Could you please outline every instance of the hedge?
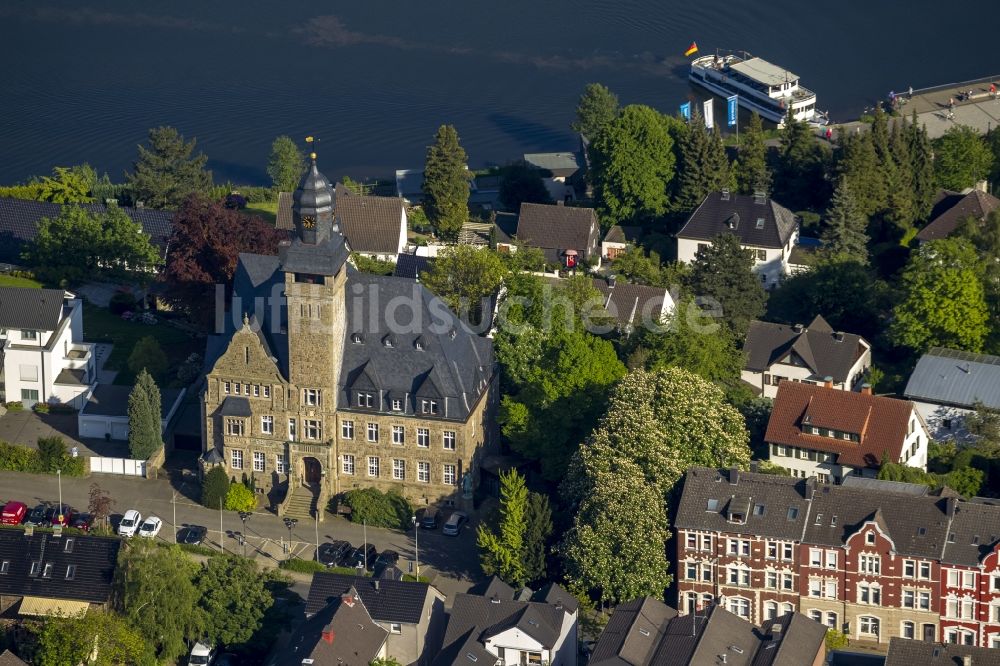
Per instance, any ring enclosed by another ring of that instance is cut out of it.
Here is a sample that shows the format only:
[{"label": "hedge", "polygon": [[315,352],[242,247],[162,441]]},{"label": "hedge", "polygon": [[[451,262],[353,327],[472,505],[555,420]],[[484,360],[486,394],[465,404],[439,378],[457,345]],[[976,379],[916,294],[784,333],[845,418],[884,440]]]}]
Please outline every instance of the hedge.
[{"label": "hedge", "polygon": [[15,445],[0,441],[0,470],[33,473],[44,473],[55,474],[58,468],[64,475],[78,477],[86,475],[87,469],[85,458],[81,457],[74,458],[69,455],[61,438],[60,437],[39,439],[39,449],[19,445]]},{"label": "hedge", "polygon": [[[347,491],[343,496],[344,503],[351,507],[351,521],[357,523],[365,523],[370,526],[406,530],[410,527],[413,514],[413,508],[405,497],[393,491],[385,493],[373,488],[366,488]],[[331,503],[337,498],[332,498]]]}]

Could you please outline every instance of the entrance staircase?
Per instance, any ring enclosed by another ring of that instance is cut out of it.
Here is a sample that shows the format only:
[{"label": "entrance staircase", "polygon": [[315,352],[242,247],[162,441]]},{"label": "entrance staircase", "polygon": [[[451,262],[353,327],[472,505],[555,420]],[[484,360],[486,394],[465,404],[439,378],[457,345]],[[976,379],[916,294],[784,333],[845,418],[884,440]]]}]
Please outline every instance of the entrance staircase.
[{"label": "entrance staircase", "polygon": [[297,487],[292,490],[291,496],[287,500],[284,516],[302,521],[309,521],[313,520],[317,499],[315,494],[310,488],[304,487]]}]

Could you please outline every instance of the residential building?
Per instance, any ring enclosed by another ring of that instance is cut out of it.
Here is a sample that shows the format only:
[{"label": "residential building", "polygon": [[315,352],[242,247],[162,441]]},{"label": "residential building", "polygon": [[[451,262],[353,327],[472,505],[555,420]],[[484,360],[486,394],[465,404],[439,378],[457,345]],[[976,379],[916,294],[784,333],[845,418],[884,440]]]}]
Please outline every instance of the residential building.
[{"label": "residential building", "polygon": [[271,663],[275,666],[299,666],[303,664],[336,664],[344,666],[368,666],[373,660],[388,657],[387,640],[391,633],[374,621],[357,591],[352,586],[344,593],[323,607],[299,627],[288,642],[288,647]]},{"label": "residential building", "polygon": [[578,605],[574,597],[554,583],[530,595],[514,595],[514,590],[495,578],[487,586],[483,594],[458,594],[454,599],[441,652],[434,661],[435,666],[467,665],[474,663],[507,666],[528,665],[577,666]]},{"label": "residential building", "polygon": [[715,601],[753,623],[764,622],[794,609],[828,626],[845,631],[852,640],[886,645],[891,637],[986,646],[1000,645],[1000,504],[985,500],[962,501],[948,491],[932,494],[926,486],[848,476],[842,485],[818,484],[815,478],[801,479],[729,470],[694,468],[687,472],[675,520],[680,614],[688,614]]},{"label": "residential building", "polygon": [[566,268],[574,268],[581,264],[599,261],[599,225],[594,209],[568,206],[522,203],[517,225],[516,239],[528,247],[535,247],[542,250],[548,263],[559,264]]},{"label": "residential building", "polygon": [[574,177],[583,170],[583,160],[582,155],[576,152],[554,152],[552,153],[532,153],[523,155],[523,159],[526,164],[539,170],[549,195],[553,201],[568,203],[576,199],[576,194],[574,186]]},{"label": "residential building", "polygon": [[471,502],[482,456],[493,448],[496,374],[491,340],[473,334],[447,306],[414,280],[360,273],[347,263],[349,248],[336,227],[333,189],[314,163],[294,196],[295,238],[280,245],[278,256],[240,254],[234,278],[234,297],[226,334],[210,337],[206,349],[207,379],[203,398],[204,464],[225,466],[231,475],[253,474],[261,491],[288,488],[279,514],[303,498],[314,507],[324,506],[332,495],[361,486],[398,491],[417,504]]},{"label": "residential building", "polygon": [[27,663],[20,659],[9,650],[4,650],[0,655],[0,666],[28,666]]},{"label": "residential building", "polygon": [[643,227],[622,225],[614,225],[609,229],[602,242],[602,258],[611,261],[626,253],[629,248],[637,246],[639,240],[643,234]]},{"label": "residential building", "polygon": [[48,532],[33,533],[22,530],[0,530],[0,615],[5,617],[72,616],[84,614],[90,609],[107,609],[111,593],[120,540],[112,538],[72,535],[56,536]]},{"label": "residential building", "polygon": [[[628,283],[612,275],[605,278],[593,278],[592,285],[602,298],[601,309],[594,308],[589,314],[593,332],[602,333],[616,329],[628,333],[640,327],[653,327],[662,325],[667,317],[672,314],[675,306],[672,296],[667,288]],[[557,277],[548,277],[543,280],[556,289],[566,281]]]},{"label": "residential building", "polygon": [[698,609],[693,615],[681,616],[674,609],[651,597],[643,597],[617,606],[590,655],[589,666],[660,666],[666,664],[693,666],[819,666],[824,663],[826,627],[798,613],[790,612],[766,621],[758,628],[714,603]]},{"label": "residential building", "polygon": [[[9,198],[0,198],[0,262],[15,265],[22,264],[21,256],[28,244],[34,241],[37,235],[39,222],[44,218],[52,219],[58,217],[64,204]],[[154,247],[159,250],[161,258],[165,261],[168,242],[172,231],[172,219],[175,212],[142,208],[121,207],[123,211],[135,222],[140,225]],[[65,204],[78,206],[94,214],[104,214],[108,207],[103,204]]]},{"label": "residential building", "polygon": [[[342,606],[346,594],[356,599],[368,618],[387,634],[384,643],[384,656],[394,657],[402,664],[424,665],[431,662],[440,649],[446,623],[443,594],[428,583],[410,582],[320,572],[314,574],[305,608],[306,617],[312,623],[311,632],[315,633],[321,623],[325,631],[331,613],[336,614],[338,606]],[[359,613],[351,607],[351,615],[355,616]]]},{"label": "residential building", "polygon": [[926,423],[934,441],[955,440],[964,443],[971,438],[964,425],[965,416],[981,405],[990,409],[1000,409],[1000,357],[936,347],[930,350],[920,358],[909,379],[903,395],[913,402]]},{"label": "residential building", "polygon": [[787,469],[796,477],[817,476],[821,482],[839,482],[850,474],[874,476],[884,462],[898,463],[926,470],[927,449],[930,438],[925,424],[913,402],[873,395],[867,386],[858,393],[834,389],[830,380],[819,386],[783,380],[778,387],[765,436],[771,462]]},{"label": "residential building", "polygon": [[[467,168],[469,181],[469,197],[468,202],[470,210],[485,213],[497,209],[499,194],[499,176],[495,174],[474,174]],[[413,206],[422,205],[424,197],[423,187],[424,173],[423,169],[401,169],[395,171],[396,194],[406,205]]]},{"label": "residential building", "polygon": [[957,231],[966,220],[972,219],[980,223],[984,221],[989,213],[1000,208],[1000,200],[980,189],[974,189],[964,193],[945,191],[940,192],[931,213],[928,224],[917,233],[916,237],[921,243],[948,237]]},{"label": "residential building", "polygon": [[26,408],[38,402],[68,404],[79,408],[96,382],[95,361],[92,344],[83,342],[83,303],[72,294],[62,290],[13,287],[0,287],[0,355],[2,359],[2,373],[0,377],[0,402],[21,401]]},{"label": "residential building", "polygon": [[829,377],[834,388],[851,391],[858,385],[871,363],[871,345],[859,335],[836,331],[818,314],[807,327],[800,324],[788,325],[757,321],[751,321],[743,349],[747,360],[740,377],[758,394],[768,398],[775,398],[780,381],[788,380],[810,384],[821,384]]},{"label": "residential building", "polygon": [[774,288],[789,271],[789,257],[799,235],[798,221],[791,211],[762,194],[748,195],[737,194],[723,190],[709,194],[691,215],[683,227],[676,235],[678,261],[689,263],[694,262],[699,248],[711,245],[712,241],[721,234],[734,234],[739,238],[741,247],[752,252],[754,259],[753,269],[766,289]]},{"label": "residential building", "polygon": [[[78,413],[77,418],[79,436],[83,438],[95,438],[127,441],[129,436],[128,403],[133,387],[108,384],[100,384],[95,387]],[[180,408],[187,389],[163,388],[160,390],[161,400],[161,433],[165,433]]]},{"label": "residential building", "polygon": [[1000,666],[1000,650],[995,649],[999,646],[977,647],[964,645],[929,642],[911,641],[894,637],[890,642],[884,666]]}]

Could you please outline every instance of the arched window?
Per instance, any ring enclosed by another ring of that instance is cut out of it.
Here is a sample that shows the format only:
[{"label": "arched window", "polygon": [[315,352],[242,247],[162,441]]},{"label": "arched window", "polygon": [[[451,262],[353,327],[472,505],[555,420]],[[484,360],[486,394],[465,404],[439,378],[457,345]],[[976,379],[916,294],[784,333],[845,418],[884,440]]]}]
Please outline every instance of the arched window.
[{"label": "arched window", "polygon": [[771,601],[769,601],[764,603],[764,620],[767,621],[775,619],[777,617],[777,613],[778,603]]}]

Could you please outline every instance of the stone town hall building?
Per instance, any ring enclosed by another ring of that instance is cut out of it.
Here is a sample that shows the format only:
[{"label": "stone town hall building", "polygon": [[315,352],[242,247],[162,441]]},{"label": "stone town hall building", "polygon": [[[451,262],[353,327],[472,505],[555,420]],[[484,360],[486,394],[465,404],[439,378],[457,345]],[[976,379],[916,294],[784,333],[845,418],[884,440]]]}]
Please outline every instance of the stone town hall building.
[{"label": "stone town hall building", "polygon": [[497,392],[492,340],[472,334],[443,302],[413,280],[360,273],[348,261],[351,251],[337,226],[334,189],[314,162],[293,197],[293,240],[282,242],[277,256],[241,253],[234,278],[234,296],[227,333],[209,339],[207,383],[203,404],[205,464],[224,465],[230,476],[252,475],[265,493],[289,487],[281,512],[291,497],[310,494],[321,508],[332,495],[362,486],[398,491],[416,504],[451,504],[471,492],[478,479],[480,460],[494,446],[493,423]]}]

